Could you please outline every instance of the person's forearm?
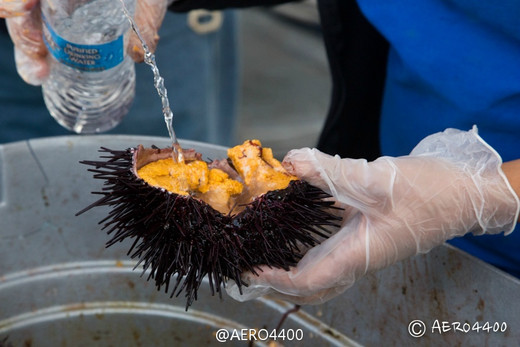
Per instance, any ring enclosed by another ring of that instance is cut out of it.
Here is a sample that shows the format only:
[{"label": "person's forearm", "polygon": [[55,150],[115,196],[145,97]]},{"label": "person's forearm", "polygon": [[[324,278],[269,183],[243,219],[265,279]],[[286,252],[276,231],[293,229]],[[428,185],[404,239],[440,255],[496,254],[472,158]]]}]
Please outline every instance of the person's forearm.
[{"label": "person's forearm", "polygon": [[229,8],[238,8],[258,6],[268,6],[295,1],[293,0],[174,0],[171,4],[168,9],[175,12],[185,12],[196,9],[204,9],[213,10]]},{"label": "person's forearm", "polygon": [[512,161],[506,162],[502,164],[502,169],[510,184],[513,189],[519,198],[520,196],[520,159]]}]

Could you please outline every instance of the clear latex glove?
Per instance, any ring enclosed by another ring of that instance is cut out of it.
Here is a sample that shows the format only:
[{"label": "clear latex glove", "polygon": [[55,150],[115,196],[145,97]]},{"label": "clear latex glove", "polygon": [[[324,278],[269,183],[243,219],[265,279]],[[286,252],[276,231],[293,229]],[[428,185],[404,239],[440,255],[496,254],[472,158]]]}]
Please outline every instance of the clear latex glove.
[{"label": "clear latex glove", "polygon": [[[39,0],[0,0],[0,18],[6,18],[8,30],[15,47],[15,60],[18,73],[25,82],[34,85],[40,85],[48,75],[49,69],[46,57],[47,52],[42,35],[42,27]],[[168,0],[137,0],[135,21],[143,38],[152,52],[155,51],[159,38],[157,33],[163,21],[167,8]],[[128,53],[134,61],[141,63],[144,59],[144,54],[138,37],[132,32],[127,48]]]},{"label": "clear latex glove", "polygon": [[[137,0],[135,15],[135,22],[142,38],[143,38],[151,52],[155,52],[159,39],[158,32],[163,21],[170,0]],[[141,42],[135,33],[132,33],[128,44],[127,51],[135,62],[143,62],[144,58],[144,51]]]},{"label": "clear latex glove", "polygon": [[481,139],[475,128],[467,133],[452,129],[427,137],[407,157],[383,157],[371,162],[329,156],[315,149],[302,149],[289,152],[283,163],[290,172],[332,194],[345,209],[341,229],[321,244],[309,250],[299,263],[289,271],[260,267],[258,276],[248,273],[243,274],[243,278],[248,285],[241,296],[234,282],[226,290],[236,300],[243,301],[267,294],[271,294],[298,304],[314,304],[324,302],[341,293],[354,284],[356,280],[368,272],[381,269],[403,259],[425,252],[449,239],[470,232],[477,234],[487,233],[512,232],[516,223],[520,205],[517,197],[501,170],[501,157]]}]

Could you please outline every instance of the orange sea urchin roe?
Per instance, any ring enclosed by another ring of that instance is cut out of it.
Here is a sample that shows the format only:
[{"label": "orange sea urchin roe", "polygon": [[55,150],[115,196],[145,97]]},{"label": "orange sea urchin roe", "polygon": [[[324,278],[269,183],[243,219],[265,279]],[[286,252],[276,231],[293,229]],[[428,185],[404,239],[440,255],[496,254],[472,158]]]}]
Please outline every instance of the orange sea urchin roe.
[{"label": "orange sea urchin roe", "polygon": [[216,168],[209,169],[207,163],[199,160],[189,161],[185,163],[176,163],[170,158],[153,161],[137,170],[137,175],[152,186],[163,188],[173,193],[184,195],[191,195],[204,201],[221,213],[238,213],[245,205],[261,195],[269,191],[283,189],[287,187],[290,181],[299,179],[287,173],[279,161],[275,159],[270,148],[263,148],[259,140],[250,140],[228,150],[228,156],[240,178],[241,182],[233,179],[223,170]]},{"label": "orange sea urchin roe", "polygon": [[288,174],[279,161],[274,158],[271,148],[263,148],[259,140],[249,140],[240,145],[232,148],[228,150],[228,156],[232,161],[233,165],[241,177],[253,196],[257,196],[268,191],[287,188],[290,181],[298,179],[298,177]]},{"label": "orange sea urchin roe", "polygon": [[235,203],[234,197],[238,196],[243,191],[243,185],[237,181],[229,178],[228,174],[219,169],[211,169],[209,172],[209,182],[208,189],[197,196],[218,211],[225,214],[229,212],[234,207]]},{"label": "orange sea urchin roe", "polygon": [[203,161],[193,161],[186,163],[176,163],[170,158],[149,163],[137,171],[137,175],[144,180],[150,185],[163,188],[173,193],[185,195],[201,193],[205,193],[218,187],[219,191],[225,192],[228,196],[240,194],[242,190],[242,184],[234,180],[230,179],[226,173],[219,169],[209,169],[207,163]]}]

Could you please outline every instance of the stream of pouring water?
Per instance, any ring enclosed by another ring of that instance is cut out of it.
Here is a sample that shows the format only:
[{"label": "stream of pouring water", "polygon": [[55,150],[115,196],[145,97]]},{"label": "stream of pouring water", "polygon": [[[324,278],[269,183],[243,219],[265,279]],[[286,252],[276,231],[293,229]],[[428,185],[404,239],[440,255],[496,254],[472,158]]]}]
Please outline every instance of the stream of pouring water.
[{"label": "stream of pouring water", "polygon": [[138,28],[133,18],[126,7],[123,0],[119,0],[122,6],[123,11],[126,17],[129,21],[132,29],[139,39],[144,51],[144,62],[151,67],[154,78],[154,85],[161,100],[163,113],[167,128],[172,144],[172,156],[175,161],[180,163],[184,161],[182,150],[181,146],[179,144],[173,128],[173,113],[169,105],[169,101],[167,95],[167,91],[164,85],[164,79],[160,75],[155,59],[155,55],[151,53],[147,45],[142,37]]}]

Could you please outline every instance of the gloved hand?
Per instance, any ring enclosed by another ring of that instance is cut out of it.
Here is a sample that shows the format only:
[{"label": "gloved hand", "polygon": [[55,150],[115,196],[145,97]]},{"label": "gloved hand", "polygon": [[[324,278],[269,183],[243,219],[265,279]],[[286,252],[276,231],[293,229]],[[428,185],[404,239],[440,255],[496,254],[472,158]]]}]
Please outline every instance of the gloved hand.
[{"label": "gloved hand", "polygon": [[386,267],[398,261],[429,250],[449,239],[470,232],[475,234],[509,232],[513,230],[518,216],[520,204],[516,195],[501,170],[501,157],[481,139],[475,128],[467,133],[452,129],[427,137],[407,157],[383,157],[371,162],[329,156],[315,149],[302,149],[289,152],[283,162],[290,172],[332,194],[339,204],[344,208],[342,226],[339,231],[321,244],[309,250],[299,263],[289,271],[262,267],[258,270],[259,276],[249,273],[243,274],[244,282],[249,283],[241,296],[234,282],[226,290],[236,300],[243,301],[268,294],[299,304],[314,304],[323,302],[342,293],[364,274]]},{"label": "gloved hand", "polygon": [[[15,61],[19,75],[28,83],[34,85],[40,85],[49,73],[49,69],[46,58],[47,52],[42,36],[42,25],[39,0],[0,0],[0,18],[6,18],[8,30],[15,47]],[[151,51],[155,51],[159,39],[158,32],[164,18],[168,4],[168,0],[137,0],[135,16],[135,21],[141,34]],[[142,62],[144,58],[140,41],[135,33],[132,33],[126,50],[135,62]]]},{"label": "gloved hand", "polygon": [[39,85],[49,72],[46,60],[47,51],[42,37],[41,18],[39,4],[39,0],[0,0],[0,17],[6,18],[6,22],[9,33],[14,45],[15,61],[19,75],[28,83],[34,85]]},{"label": "gloved hand", "polygon": [[[164,18],[168,6],[172,0],[137,0],[134,20],[141,35],[151,52],[155,52],[159,39],[158,33]],[[131,34],[127,51],[135,62],[142,62],[144,59],[144,51],[141,42],[135,33]]]}]

